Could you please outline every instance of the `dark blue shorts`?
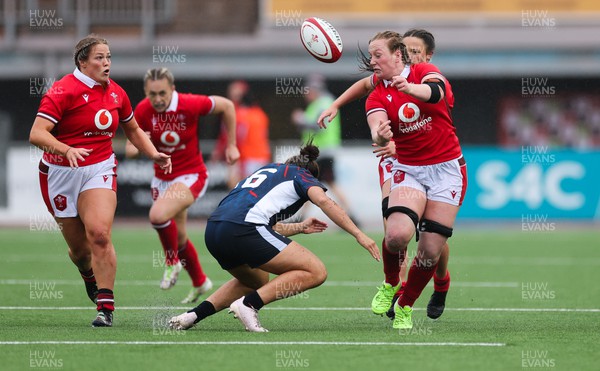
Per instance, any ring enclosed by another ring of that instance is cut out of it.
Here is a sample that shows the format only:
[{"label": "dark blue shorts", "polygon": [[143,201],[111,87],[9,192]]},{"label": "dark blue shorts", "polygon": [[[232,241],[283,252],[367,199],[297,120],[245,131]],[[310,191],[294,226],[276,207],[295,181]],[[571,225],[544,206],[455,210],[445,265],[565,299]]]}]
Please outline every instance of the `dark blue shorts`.
[{"label": "dark blue shorts", "polygon": [[268,262],[293,241],[277,233],[270,226],[262,225],[245,225],[224,221],[208,221],[205,233],[205,242],[208,249],[212,256],[216,259],[223,269],[228,270],[246,264],[253,268],[260,266]]}]

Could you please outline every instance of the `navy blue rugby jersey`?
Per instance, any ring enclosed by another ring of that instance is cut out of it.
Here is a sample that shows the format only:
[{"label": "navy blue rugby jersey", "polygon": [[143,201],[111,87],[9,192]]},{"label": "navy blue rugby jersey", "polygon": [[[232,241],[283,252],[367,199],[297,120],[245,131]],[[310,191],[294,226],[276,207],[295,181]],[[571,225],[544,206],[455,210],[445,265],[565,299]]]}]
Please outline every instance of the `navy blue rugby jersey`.
[{"label": "navy blue rugby jersey", "polygon": [[276,164],[271,164],[261,168],[245,179],[239,182],[233,190],[222,200],[217,208],[209,217],[209,221],[226,221],[248,225],[273,225],[294,215],[308,199],[308,189],[313,186],[317,186],[326,191],[327,189],[307,170],[296,165]]}]

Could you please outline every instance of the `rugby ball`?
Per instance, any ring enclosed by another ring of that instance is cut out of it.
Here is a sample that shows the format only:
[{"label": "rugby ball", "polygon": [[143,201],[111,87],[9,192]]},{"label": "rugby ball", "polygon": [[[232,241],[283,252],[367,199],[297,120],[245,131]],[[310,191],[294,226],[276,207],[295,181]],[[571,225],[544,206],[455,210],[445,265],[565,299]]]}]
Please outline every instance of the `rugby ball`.
[{"label": "rugby ball", "polygon": [[329,63],[334,63],[341,57],[343,48],[342,40],[339,34],[331,24],[321,18],[311,17],[303,21],[301,26],[300,33],[301,42],[305,48],[313,57],[322,62]]}]

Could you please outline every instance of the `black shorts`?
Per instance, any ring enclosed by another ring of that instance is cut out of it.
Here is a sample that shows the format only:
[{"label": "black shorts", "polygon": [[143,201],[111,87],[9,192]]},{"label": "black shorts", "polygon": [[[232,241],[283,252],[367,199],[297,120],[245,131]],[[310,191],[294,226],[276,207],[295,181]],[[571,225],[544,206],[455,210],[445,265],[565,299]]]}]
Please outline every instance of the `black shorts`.
[{"label": "black shorts", "polygon": [[223,269],[228,270],[246,264],[253,268],[255,268],[268,262],[293,241],[288,238],[283,236],[274,231],[270,226],[262,225],[245,225],[224,221],[208,221],[205,233],[205,241],[207,248]]}]

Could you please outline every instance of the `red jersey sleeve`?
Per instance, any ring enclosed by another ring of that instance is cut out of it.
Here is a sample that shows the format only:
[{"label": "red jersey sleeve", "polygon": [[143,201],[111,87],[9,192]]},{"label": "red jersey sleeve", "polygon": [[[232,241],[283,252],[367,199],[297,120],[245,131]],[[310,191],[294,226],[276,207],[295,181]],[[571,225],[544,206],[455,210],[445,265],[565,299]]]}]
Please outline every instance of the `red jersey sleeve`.
[{"label": "red jersey sleeve", "polygon": [[365,106],[366,116],[376,111],[385,111],[385,107],[380,98],[380,90],[377,86],[374,91],[370,93],[365,103]]},{"label": "red jersey sleeve", "polygon": [[64,111],[70,104],[71,99],[70,95],[62,84],[62,80],[61,80],[54,83],[47,93],[42,97],[37,115],[38,116],[48,119],[56,125],[62,119]]},{"label": "red jersey sleeve", "polygon": [[198,95],[194,94],[190,96],[192,105],[200,117],[212,113],[215,107],[215,100],[209,96],[203,95]]},{"label": "red jersey sleeve", "polygon": [[413,66],[412,71],[415,74],[414,79],[416,80],[415,83],[421,83],[421,81],[429,75],[438,75],[442,77],[445,82],[446,80],[438,68],[434,65],[430,63],[420,63]]},{"label": "red jersey sleeve", "polygon": [[134,116],[132,106],[129,98],[125,91],[121,88],[120,87],[122,99],[122,103],[120,108],[118,112],[119,114],[119,118],[120,122],[124,123],[130,121]]}]

